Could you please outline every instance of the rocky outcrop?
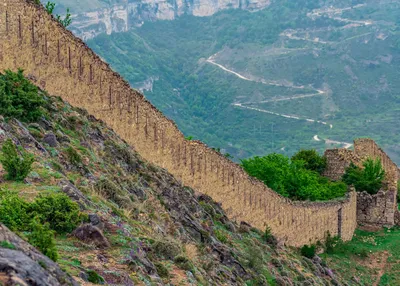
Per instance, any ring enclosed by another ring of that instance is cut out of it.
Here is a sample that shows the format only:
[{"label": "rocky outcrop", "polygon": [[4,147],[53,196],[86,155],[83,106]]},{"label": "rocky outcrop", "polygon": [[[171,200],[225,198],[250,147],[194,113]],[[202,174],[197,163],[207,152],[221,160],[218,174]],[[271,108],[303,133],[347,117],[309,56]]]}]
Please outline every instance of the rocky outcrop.
[{"label": "rocky outcrop", "polygon": [[[270,0],[254,0],[250,1],[240,0],[205,0],[183,1],[172,1],[154,0],[138,1],[126,0],[120,1],[117,4],[91,11],[75,14],[73,23],[71,29],[73,32],[84,40],[92,38],[99,34],[104,33],[110,34],[114,32],[121,32],[129,30],[132,27],[142,25],[145,21],[164,20],[172,20],[184,14],[199,16],[209,16],[221,10],[230,9],[260,10],[266,7],[270,4]],[[67,2],[64,6],[68,6]]]},{"label": "rocky outcrop", "polygon": [[109,242],[108,241],[105,237],[102,231],[97,227],[91,224],[84,224],[76,229],[72,234],[77,238],[82,241],[86,243],[91,244],[97,247],[98,248],[106,248],[110,246]]},{"label": "rocky outcrop", "polygon": [[41,253],[28,243],[24,241],[2,224],[0,224],[0,253],[0,285],[47,285],[51,286],[62,285],[78,285],[73,279],[62,271],[57,264]]}]

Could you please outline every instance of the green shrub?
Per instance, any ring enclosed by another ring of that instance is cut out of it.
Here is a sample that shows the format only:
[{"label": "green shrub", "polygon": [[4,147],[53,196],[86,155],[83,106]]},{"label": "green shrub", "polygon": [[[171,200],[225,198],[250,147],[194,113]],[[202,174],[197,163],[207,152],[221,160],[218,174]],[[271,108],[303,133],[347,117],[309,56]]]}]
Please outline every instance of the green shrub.
[{"label": "green shrub", "polygon": [[327,236],[325,243],[325,252],[329,254],[333,254],[335,250],[336,247],[340,247],[342,241],[341,241],[340,237],[336,236],[331,236],[331,235],[328,231]]},{"label": "green shrub", "polygon": [[30,122],[35,121],[42,116],[42,112],[41,108],[45,102],[43,98],[39,93],[38,88],[25,78],[21,69],[15,73],[7,69],[4,74],[0,74],[0,114],[6,117],[16,118],[26,122]]},{"label": "green shrub", "polygon": [[16,249],[15,245],[7,241],[0,241],[0,247],[10,249]]},{"label": "green shrub", "polygon": [[255,245],[254,244],[251,240],[247,240],[246,242],[247,246],[246,248],[245,257],[247,261],[247,266],[253,269],[259,274],[262,272],[264,263],[263,251]]},{"label": "green shrub", "polygon": [[82,158],[78,152],[71,146],[70,146],[65,149],[65,152],[70,163],[76,167],[81,167],[82,165]]},{"label": "green shrub", "polygon": [[101,177],[96,183],[94,187],[101,194],[114,202],[120,207],[125,207],[129,206],[132,201],[130,199],[127,195],[126,191],[119,185],[115,183],[111,180],[105,177]]},{"label": "green shrub", "polygon": [[[72,22],[71,14],[69,8],[67,8],[65,16],[63,20],[60,15],[56,14],[54,16],[60,24],[61,24],[65,27],[68,27]],[[48,1],[45,6],[46,11],[51,15],[53,14],[56,4],[55,2]],[[34,0],[39,3],[36,4],[40,4],[40,1],[41,0]]]},{"label": "green shrub", "polygon": [[157,270],[158,275],[162,278],[169,278],[170,274],[169,276],[169,272],[168,270],[162,263],[158,262],[154,264],[156,265],[155,266]]},{"label": "green shrub", "polygon": [[174,262],[182,269],[187,271],[191,271],[193,272],[194,267],[192,263],[186,256],[180,255],[176,257],[175,256]]},{"label": "green shrub", "polygon": [[228,239],[224,231],[217,229],[214,230],[215,236],[221,243],[222,243],[226,244],[228,241]]},{"label": "green shrub", "polygon": [[169,259],[172,260],[181,253],[181,249],[179,245],[174,241],[169,239],[163,239],[165,240],[160,240],[156,241],[153,245],[153,248],[156,254],[161,257],[165,259]]},{"label": "green shrub", "polygon": [[312,244],[313,245],[307,246],[309,245],[304,245],[301,249],[301,255],[311,259],[315,256],[316,252],[316,246]]},{"label": "green shrub", "polygon": [[49,228],[49,224],[40,222],[38,219],[33,219],[31,225],[32,232],[28,236],[28,242],[40,250],[43,254],[47,256],[54,261],[56,261],[58,257],[57,249],[56,249],[54,237],[54,232]]},{"label": "green shrub", "polygon": [[7,173],[6,175],[6,179],[11,180],[19,181],[23,181],[32,169],[32,165],[34,161],[34,156],[24,151],[21,151],[21,156],[19,155],[16,147],[11,139],[7,139],[2,147],[2,153],[0,157],[0,162],[3,166]]},{"label": "green shrub", "polygon": [[320,200],[329,200],[344,196],[347,191],[347,186],[342,182],[332,182],[315,172],[304,168],[304,160],[295,160],[291,162],[288,157],[283,155],[274,153],[263,157],[256,157],[240,161],[242,166],[248,174],[259,179],[271,188],[282,195],[295,200],[309,200],[313,201]]},{"label": "green shrub", "polygon": [[48,222],[51,229],[55,231],[60,234],[71,233],[82,221],[83,217],[81,216],[78,204],[72,201],[69,197],[64,194],[51,194],[53,195],[41,196],[37,197],[30,207],[35,216],[43,223]]},{"label": "green shrub", "polygon": [[320,174],[325,170],[327,162],[326,163],[326,158],[323,156],[319,155],[317,151],[313,149],[309,150],[301,150],[292,156],[291,160],[294,161],[303,161],[304,165],[305,168],[309,170],[314,171]]},{"label": "green shrub", "polygon": [[0,193],[0,222],[7,226],[9,228],[14,231],[17,230],[25,230],[30,222],[30,216],[28,213],[28,208],[29,204],[24,201],[16,194],[9,191],[5,191],[1,190]]},{"label": "green shrub", "polygon": [[343,176],[343,181],[349,185],[353,185],[358,192],[365,191],[371,194],[375,194],[379,191],[382,186],[383,181],[385,177],[385,172],[383,168],[379,159],[374,160],[369,157],[363,164],[364,169],[359,167],[351,163]]},{"label": "green shrub", "polygon": [[104,284],[105,281],[103,277],[99,275],[96,271],[92,270],[87,270],[88,277],[88,281],[95,284]]}]

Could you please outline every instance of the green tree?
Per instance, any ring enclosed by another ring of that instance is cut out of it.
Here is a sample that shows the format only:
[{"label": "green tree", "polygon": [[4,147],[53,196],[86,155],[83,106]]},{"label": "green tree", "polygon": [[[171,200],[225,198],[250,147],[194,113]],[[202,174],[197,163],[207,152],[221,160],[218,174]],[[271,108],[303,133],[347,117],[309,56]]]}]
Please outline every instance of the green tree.
[{"label": "green tree", "polygon": [[31,225],[32,232],[28,236],[28,240],[31,244],[39,249],[43,254],[47,256],[54,261],[56,261],[58,257],[57,251],[54,238],[54,232],[49,228],[49,224],[40,222],[38,219],[33,219]]},{"label": "green tree", "polygon": [[30,220],[30,216],[28,213],[28,205],[30,205],[20,198],[19,198],[17,194],[8,190],[0,190],[0,222],[7,226],[9,228],[14,231],[17,230],[26,230],[28,224]]},{"label": "green tree", "polygon": [[4,74],[0,74],[0,114],[9,117],[14,117],[23,121],[28,122],[36,121],[42,114],[41,106],[45,105],[43,97],[39,95],[38,88],[23,76],[23,70],[20,69],[15,73],[7,69]]},{"label": "green tree", "polygon": [[18,154],[18,151],[11,139],[7,139],[3,145],[1,150],[2,152],[0,156],[0,162],[3,166],[7,173],[6,175],[6,179],[11,180],[19,181],[23,181],[30,172],[32,168],[32,164],[34,161],[34,156],[22,150],[21,151],[22,156]]},{"label": "green tree", "polygon": [[32,211],[39,221],[43,223],[48,222],[50,228],[60,234],[70,233],[81,223],[82,217],[80,213],[79,206],[68,197],[64,194],[51,194],[53,195],[41,196],[37,197],[30,207]]},{"label": "green tree", "polygon": [[375,194],[379,191],[382,186],[383,181],[385,177],[385,172],[381,164],[380,158],[375,160],[369,158],[363,162],[363,169],[351,163],[343,176],[343,180],[346,184],[350,185],[354,185],[355,189],[360,192],[365,191],[371,194]]},{"label": "green tree", "polygon": [[294,161],[303,161],[304,163],[304,167],[309,170],[311,170],[317,172],[321,174],[325,170],[327,162],[325,157],[320,155],[315,149],[311,149],[309,150],[301,150],[292,156],[291,160]]},{"label": "green tree", "polygon": [[249,175],[253,176],[259,179],[272,189],[284,196],[297,200],[330,200],[335,198],[344,196],[347,191],[347,186],[342,182],[330,182],[327,178],[323,177],[316,172],[305,168],[305,160],[298,160],[290,161],[288,157],[280,154],[273,153],[263,157],[258,157],[242,160],[241,165]]}]

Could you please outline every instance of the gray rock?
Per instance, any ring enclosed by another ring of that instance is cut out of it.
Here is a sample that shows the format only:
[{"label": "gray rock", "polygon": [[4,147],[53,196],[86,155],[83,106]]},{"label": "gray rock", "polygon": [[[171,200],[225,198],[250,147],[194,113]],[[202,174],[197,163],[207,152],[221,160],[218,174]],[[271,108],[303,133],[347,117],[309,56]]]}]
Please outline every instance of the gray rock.
[{"label": "gray rock", "polygon": [[91,205],[90,201],[84,196],[80,190],[73,185],[73,184],[66,180],[62,180],[59,184],[61,187],[63,192],[74,201],[78,203],[82,210],[86,208],[86,206]]},{"label": "gray rock", "polygon": [[89,220],[92,225],[98,227],[99,229],[103,229],[104,227],[104,223],[102,222],[100,217],[96,214],[89,214]]},{"label": "gray rock", "polygon": [[74,236],[85,243],[94,245],[99,248],[106,248],[110,246],[109,242],[108,241],[105,237],[102,231],[97,227],[90,224],[83,224],[75,230],[72,234]]},{"label": "gray rock", "polygon": [[48,133],[44,136],[43,141],[43,142],[47,143],[50,147],[56,147],[58,146],[58,142],[56,136],[52,133]]},{"label": "gray rock", "polygon": [[45,119],[45,118],[42,117],[39,122],[39,125],[43,127],[45,130],[49,130],[53,129],[53,124]]},{"label": "gray rock", "polygon": [[0,248],[0,284],[5,285],[47,285],[51,286],[64,285],[70,285],[77,286],[78,284],[74,279],[62,271],[57,264],[38,251],[32,246],[20,238],[6,227],[0,224],[0,241],[7,241],[13,245],[15,249]]},{"label": "gray rock", "polygon": [[57,140],[60,142],[65,142],[70,143],[70,140],[68,136],[63,133],[59,130],[57,130],[56,135]]}]

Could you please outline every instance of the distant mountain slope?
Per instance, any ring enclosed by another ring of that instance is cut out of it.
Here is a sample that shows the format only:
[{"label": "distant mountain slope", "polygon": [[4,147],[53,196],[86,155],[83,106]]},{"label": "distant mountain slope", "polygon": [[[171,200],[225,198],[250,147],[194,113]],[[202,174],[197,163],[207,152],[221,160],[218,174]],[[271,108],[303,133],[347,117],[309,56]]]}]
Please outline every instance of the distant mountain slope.
[{"label": "distant mountain slope", "polygon": [[241,9],[255,11],[265,8],[270,4],[270,0],[225,0],[221,1],[215,0],[197,0],[193,1],[189,0],[180,1],[150,0],[145,1],[135,0],[109,0],[111,1],[97,0],[91,1],[85,0],[81,1],[75,0],[57,0],[57,11],[61,12],[69,7],[74,15],[74,20],[71,29],[74,33],[83,39],[88,39],[102,33],[108,33],[126,31],[133,27],[142,25],[144,21],[165,20],[172,20],[182,15],[207,16],[213,15],[219,11],[229,9]]},{"label": "distant mountain slope", "polygon": [[399,106],[399,82],[400,40],[399,27],[400,3],[392,1],[342,1],[275,1],[268,8],[254,13],[230,10],[205,18],[185,16],[174,21],[147,23],[126,33],[100,36],[88,41],[89,45],[137,88],[143,90],[148,98],[166,114],[174,119],[185,133],[205,141],[210,145],[222,148],[238,158],[271,152],[293,153],[296,149],[315,147],[322,151],[327,146],[350,146],[351,138],[368,136],[374,138],[398,163],[400,159],[400,146],[396,139],[387,135],[400,133],[397,121]]}]

